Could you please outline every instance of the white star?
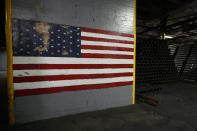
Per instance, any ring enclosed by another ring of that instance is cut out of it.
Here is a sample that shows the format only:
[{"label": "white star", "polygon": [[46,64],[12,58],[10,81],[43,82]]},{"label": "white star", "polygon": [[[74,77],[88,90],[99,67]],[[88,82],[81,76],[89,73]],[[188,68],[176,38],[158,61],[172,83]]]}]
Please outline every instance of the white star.
[{"label": "white star", "polygon": [[69,37],[72,38],[72,36]]},{"label": "white star", "polygon": [[78,48],[80,45],[77,45]]},{"label": "white star", "polygon": [[65,31],[63,34],[66,35]]},{"label": "white star", "polygon": [[79,53],[76,54],[79,55]]},{"label": "white star", "polygon": [[58,40],[59,39],[62,37],[58,36]]},{"label": "white star", "polygon": [[51,32],[51,34],[54,34],[54,32]]},{"label": "white star", "polygon": [[54,41],[52,38],[51,41]]},{"label": "white star", "polygon": [[57,52],[60,52],[60,50],[57,50]]},{"label": "white star", "polygon": [[59,43],[56,45],[60,46],[62,44]]},{"label": "white star", "polygon": [[20,41],[20,44],[23,44],[23,41]]},{"label": "white star", "polygon": [[79,33],[76,34],[79,35]]},{"label": "white star", "polygon": [[65,48],[65,46],[62,47]]},{"label": "white star", "polygon": [[64,43],[67,41],[63,40]]},{"label": "white star", "polygon": [[52,55],[55,53],[51,52],[51,56]]},{"label": "white star", "polygon": [[35,33],[33,36],[34,37],[36,37]]},{"label": "white star", "polygon": [[72,44],[72,42],[69,43]]},{"label": "white star", "polygon": [[69,50],[69,52],[72,52],[72,50]]},{"label": "white star", "polygon": [[36,43],[37,42],[33,42],[34,46]]},{"label": "white star", "polygon": [[22,47],[20,50],[21,51],[23,51]]},{"label": "white star", "polygon": [[27,50],[27,54],[30,54],[29,50],[28,52]]},{"label": "white star", "polygon": [[37,28],[33,27],[34,30]]},{"label": "white star", "polygon": [[51,46],[52,49],[54,46]]},{"label": "white star", "polygon": [[59,32],[60,32],[60,30],[56,30]]}]

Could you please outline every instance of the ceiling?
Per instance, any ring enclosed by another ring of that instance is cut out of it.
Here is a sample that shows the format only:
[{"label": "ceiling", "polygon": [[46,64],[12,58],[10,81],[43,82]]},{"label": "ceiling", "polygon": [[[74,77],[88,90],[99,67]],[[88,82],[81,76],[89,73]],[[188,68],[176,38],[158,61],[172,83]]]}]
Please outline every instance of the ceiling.
[{"label": "ceiling", "polygon": [[161,33],[165,33],[167,35],[173,37],[170,39],[166,39],[171,43],[179,43],[192,42],[196,40],[197,40],[197,0],[136,0],[137,2],[137,38],[153,38],[160,39]]}]

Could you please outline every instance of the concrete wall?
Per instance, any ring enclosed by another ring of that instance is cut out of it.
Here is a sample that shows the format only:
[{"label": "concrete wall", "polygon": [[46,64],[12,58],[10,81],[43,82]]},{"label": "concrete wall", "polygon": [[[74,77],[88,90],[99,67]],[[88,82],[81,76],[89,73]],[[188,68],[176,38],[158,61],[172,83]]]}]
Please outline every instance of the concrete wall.
[{"label": "concrete wall", "polygon": [[[13,0],[13,4],[12,9],[13,18],[17,18],[21,19],[32,20],[45,21],[50,23],[70,25],[84,27],[94,28],[107,30],[128,33],[133,33],[134,27],[133,21],[134,11],[133,6],[134,0]],[[123,106],[127,105],[132,104],[132,86],[125,86],[123,87],[119,87],[113,88],[92,90],[67,92],[57,93],[44,95],[40,95],[20,97],[15,97],[15,106],[16,122],[20,123],[49,118],[87,111],[98,110],[113,107]]]},{"label": "concrete wall", "polygon": [[7,101],[8,103],[7,96],[7,70],[6,72],[7,68],[6,53],[6,49],[0,49],[0,62],[1,60],[0,65],[0,104],[1,102],[0,114],[1,118],[0,116],[0,123],[7,123],[8,121],[8,115],[6,114],[8,114],[7,110],[8,112],[8,105]]},{"label": "concrete wall", "polygon": [[35,20],[46,21],[50,23],[61,24],[86,27],[102,29],[121,32],[129,33],[133,33],[133,18],[134,14],[133,5],[133,0],[13,0],[13,11],[12,9],[13,18],[18,18],[31,20]]},{"label": "concrete wall", "polygon": [[1,73],[6,71],[7,69],[6,56],[6,49],[1,49],[0,52],[0,58],[1,62],[0,67],[0,71]]}]

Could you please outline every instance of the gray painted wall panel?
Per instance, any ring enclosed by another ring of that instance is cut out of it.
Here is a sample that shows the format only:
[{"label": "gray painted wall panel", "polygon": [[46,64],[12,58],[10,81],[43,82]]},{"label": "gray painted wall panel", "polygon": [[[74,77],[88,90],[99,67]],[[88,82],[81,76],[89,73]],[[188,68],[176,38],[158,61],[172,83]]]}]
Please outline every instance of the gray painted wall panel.
[{"label": "gray painted wall panel", "polygon": [[[7,62],[6,57],[7,59],[6,54],[6,50],[1,50],[0,53],[0,61],[1,59],[0,68],[0,78],[6,78],[7,74]],[[2,80],[1,82],[3,82]]]},{"label": "gray painted wall panel", "polygon": [[13,18],[18,18],[32,20],[44,21],[59,24],[64,24],[76,26],[88,27],[93,28],[104,29],[113,31],[129,33],[133,33],[134,28],[133,27],[133,18],[134,14],[133,9],[133,0],[13,0],[13,8],[12,15],[13,13]]},{"label": "gray painted wall panel", "polygon": [[[94,28],[126,33],[133,33],[134,29],[133,19],[134,13],[133,5],[134,1],[132,0],[12,0],[12,12],[13,18],[16,18],[28,20],[45,21],[50,23],[70,25],[81,27],[85,27]],[[62,116],[70,114],[88,111],[99,110],[114,107],[123,106],[127,105],[132,104],[132,86],[125,86],[123,87],[119,87],[113,88],[92,90],[80,91],[66,92],[51,94],[20,97],[15,97],[15,107],[16,123],[22,123],[37,120],[45,119]]]},{"label": "gray painted wall panel", "polygon": [[114,107],[127,105],[132,104],[132,86],[122,86],[124,87],[120,87],[104,89],[88,90],[72,92],[65,92],[52,94],[42,95],[38,95],[21,97],[17,97],[15,98],[15,102],[16,122],[19,123],[29,122],[31,121],[45,119],[57,117],[66,115],[71,114],[82,112],[98,110]]},{"label": "gray painted wall panel", "polygon": [[0,71],[6,71],[7,69],[7,64],[6,55],[6,51],[5,50],[1,50],[0,53],[0,58],[1,62],[0,67]]}]

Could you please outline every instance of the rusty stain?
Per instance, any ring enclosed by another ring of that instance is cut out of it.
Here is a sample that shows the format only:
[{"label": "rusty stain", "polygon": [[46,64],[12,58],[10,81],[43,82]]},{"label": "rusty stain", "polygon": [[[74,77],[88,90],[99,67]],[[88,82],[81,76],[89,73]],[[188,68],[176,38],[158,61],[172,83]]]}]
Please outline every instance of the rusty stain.
[{"label": "rusty stain", "polygon": [[[62,27],[66,29],[70,27],[71,26],[63,25],[59,25]],[[72,33],[68,31],[67,31],[65,32],[67,36],[68,35]]]},{"label": "rusty stain", "polygon": [[50,26],[48,23],[44,22],[36,22],[35,28],[36,26],[36,31],[42,35],[43,45],[43,47],[37,47],[33,50],[35,51],[39,51],[40,53],[41,55],[43,51],[47,51],[49,46],[49,41],[48,43],[50,36],[49,32]]},{"label": "rusty stain", "polygon": [[62,50],[62,55],[66,56],[66,55],[70,54],[65,50],[63,52]]}]

